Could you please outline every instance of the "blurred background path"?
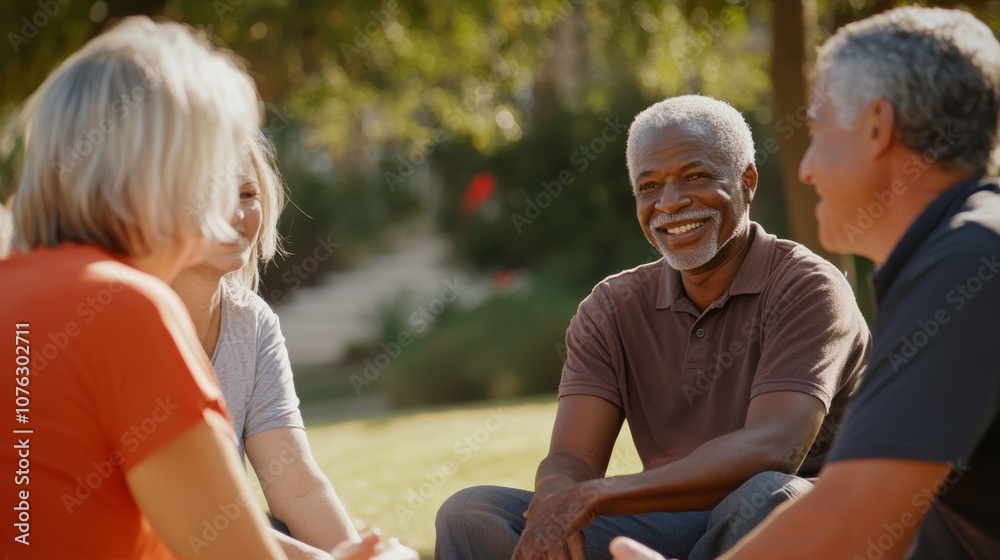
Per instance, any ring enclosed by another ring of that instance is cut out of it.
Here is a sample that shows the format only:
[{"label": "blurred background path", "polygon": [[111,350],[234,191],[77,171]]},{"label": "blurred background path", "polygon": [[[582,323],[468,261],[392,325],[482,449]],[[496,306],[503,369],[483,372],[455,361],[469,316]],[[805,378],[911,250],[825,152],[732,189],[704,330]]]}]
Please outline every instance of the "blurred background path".
[{"label": "blurred background path", "polygon": [[404,294],[413,298],[423,298],[439,291],[444,280],[455,276],[456,272],[445,263],[450,251],[449,242],[431,232],[418,232],[414,236],[398,240],[389,252],[365,257],[354,269],[328,273],[318,285],[299,288],[287,304],[276,307],[293,367],[305,375],[342,360],[351,344],[375,337],[377,328],[376,320],[381,310]]}]

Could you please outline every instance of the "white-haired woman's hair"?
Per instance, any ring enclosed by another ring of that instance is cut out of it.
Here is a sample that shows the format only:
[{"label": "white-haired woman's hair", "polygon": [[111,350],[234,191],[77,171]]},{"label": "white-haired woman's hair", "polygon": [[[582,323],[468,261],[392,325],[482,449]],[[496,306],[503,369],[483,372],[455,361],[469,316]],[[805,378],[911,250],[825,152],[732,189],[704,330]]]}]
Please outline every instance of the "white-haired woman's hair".
[{"label": "white-haired woman's hair", "polygon": [[997,132],[1000,127],[1000,43],[989,28],[970,14],[957,10],[904,7],[844,26],[824,44],[819,53],[816,71],[821,80],[819,94],[827,96],[835,109],[838,123],[842,128],[853,129],[861,112],[879,98],[889,100],[895,111],[895,124],[906,147],[944,165],[970,168],[978,173],[996,173],[1000,157]]},{"label": "white-haired woman's hair", "polygon": [[13,237],[13,231],[11,219],[9,212],[1,200],[0,203],[0,259],[5,258],[10,250]]},{"label": "white-haired woman's hair", "polygon": [[250,144],[250,165],[252,177],[257,181],[259,189],[259,200],[261,207],[261,221],[257,240],[251,249],[250,259],[244,267],[227,275],[227,283],[234,296],[245,296],[256,292],[258,287],[260,266],[265,266],[274,258],[275,254],[285,254],[277,224],[286,200],[285,186],[277,170],[276,161],[270,142],[259,132]]},{"label": "white-haired woman's hair", "polygon": [[626,149],[626,157],[630,180],[635,193],[636,186],[639,147],[645,145],[659,130],[680,126],[696,131],[706,136],[717,150],[720,157],[727,165],[732,180],[738,182],[746,168],[754,162],[755,149],[750,127],[740,112],[727,103],[707,96],[697,95],[684,95],[663,100],[649,107],[637,115],[629,128]]},{"label": "white-haired woman's hair", "polygon": [[25,125],[25,155],[13,211],[21,247],[51,246],[67,241],[93,244],[126,254],[140,254],[173,242],[184,234],[220,240],[232,240],[236,234],[229,224],[237,204],[236,173],[246,157],[247,143],[259,128],[260,104],[253,82],[228,53],[213,48],[203,36],[177,23],[155,23],[146,17],[132,17],[94,39],[62,63],[30,98],[22,114]]}]

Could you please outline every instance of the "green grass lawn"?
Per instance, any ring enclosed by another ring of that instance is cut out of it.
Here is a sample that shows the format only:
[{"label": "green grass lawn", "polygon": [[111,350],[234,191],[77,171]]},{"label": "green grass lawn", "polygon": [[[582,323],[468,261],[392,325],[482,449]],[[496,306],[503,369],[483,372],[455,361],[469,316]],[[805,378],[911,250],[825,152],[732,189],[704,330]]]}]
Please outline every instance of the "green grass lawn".
[{"label": "green grass lawn", "polygon": [[[542,398],[400,412],[374,418],[307,425],[308,436],[317,461],[332,483],[360,532],[376,525],[389,535],[418,550],[423,558],[432,558],[434,542],[434,520],[437,509],[453,493],[463,488],[486,484],[532,489],[536,467],[547,451],[556,408],[554,395]],[[625,474],[642,470],[627,429],[623,429],[611,461],[609,474]]]}]

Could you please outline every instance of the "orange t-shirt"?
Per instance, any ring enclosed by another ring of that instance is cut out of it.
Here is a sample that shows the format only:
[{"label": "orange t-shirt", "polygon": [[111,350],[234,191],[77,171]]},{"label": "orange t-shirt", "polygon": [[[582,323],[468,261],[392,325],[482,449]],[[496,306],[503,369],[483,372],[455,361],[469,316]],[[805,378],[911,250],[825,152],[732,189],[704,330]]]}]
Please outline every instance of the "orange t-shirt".
[{"label": "orange t-shirt", "polygon": [[0,410],[6,430],[0,445],[0,507],[4,537],[0,555],[12,558],[174,558],[138,508],[126,484],[125,473],[209,415],[225,414],[217,382],[182,302],[166,284],[127,265],[113,254],[92,246],[67,243],[54,248],[41,248],[27,254],[15,253],[0,263],[0,357],[5,372]]}]

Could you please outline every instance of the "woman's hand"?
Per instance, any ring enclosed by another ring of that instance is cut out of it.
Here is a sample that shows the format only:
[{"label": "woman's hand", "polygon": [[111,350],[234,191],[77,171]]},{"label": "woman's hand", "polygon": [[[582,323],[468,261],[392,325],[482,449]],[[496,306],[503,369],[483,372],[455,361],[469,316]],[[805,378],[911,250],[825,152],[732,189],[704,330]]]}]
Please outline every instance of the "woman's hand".
[{"label": "woman's hand", "polygon": [[420,560],[417,552],[400,544],[396,539],[392,538],[387,541],[383,542],[381,533],[377,528],[370,533],[364,536],[360,542],[347,541],[337,546],[331,553],[333,560]]},{"label": "woman's hand", "polygon": [[635,541],[629,538],[623,537],[617,537],[611,541],[609,548],[615,560],[665,560],[663,556]]}]

